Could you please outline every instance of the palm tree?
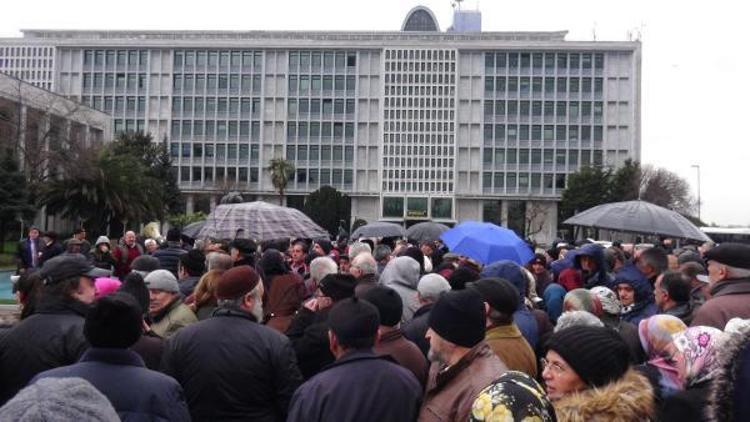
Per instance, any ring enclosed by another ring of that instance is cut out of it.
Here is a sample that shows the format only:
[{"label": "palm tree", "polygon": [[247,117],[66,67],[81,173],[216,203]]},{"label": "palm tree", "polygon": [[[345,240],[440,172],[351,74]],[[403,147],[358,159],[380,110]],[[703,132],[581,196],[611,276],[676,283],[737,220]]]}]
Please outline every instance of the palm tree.
[{"label": "palm tree", "polygon": [[289,180],[293,176],[295,169],[294,164],[290,161],[280,158],[274,158],[269,162],[269,167],[271,174],[271,180],[273,185],[279,194],[279,205],[283,205],[284,193]]}]

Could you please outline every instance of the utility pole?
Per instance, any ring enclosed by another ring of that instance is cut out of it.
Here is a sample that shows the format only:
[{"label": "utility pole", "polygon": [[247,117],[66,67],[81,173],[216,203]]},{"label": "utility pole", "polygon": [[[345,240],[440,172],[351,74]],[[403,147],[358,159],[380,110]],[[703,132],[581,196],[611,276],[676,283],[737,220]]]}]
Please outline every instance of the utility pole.
[{"label": "utility pole", "polygon": [[696,168],[697,172],[697,183],[698,203],[698,219],[701,220],[701,191],[700,170],[700,165],[696,164],[695,165],[691,165],[692,168]]}]

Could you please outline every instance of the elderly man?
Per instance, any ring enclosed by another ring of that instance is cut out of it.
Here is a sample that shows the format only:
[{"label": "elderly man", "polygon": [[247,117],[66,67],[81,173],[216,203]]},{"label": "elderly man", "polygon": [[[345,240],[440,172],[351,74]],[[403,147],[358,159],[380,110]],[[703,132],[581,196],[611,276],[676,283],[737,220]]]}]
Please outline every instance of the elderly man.
[{"label": "elderly man", "polygon": [[144,251],[140,244],[136,243],[136,236],[134,231],[127,231],[123,238],[123,243],[114,249],[113,254],[117,264],[115,270],[115,276],[124,277],[131,271],[131,265],[136,258],[144,254]]},{"label": "elderly man", "polygon": [[190,308],[182,303],[182,297],[179,290],[179,285],[175,276],[170,272],[166,270],[157,270],[148,274],[144,280],[149,292],[150,297],[149,310],[149,315],[152,321],[151,330],[156,334],[163,338],[168,338],[182,328],[193,323],[197,322],[197,318]]},{"label": "elderly man", "polygon": [[654,286],[659,275],[668,269],[669,263],[669,258],[664,250],[657,248],[649,248],[642,251],[636,260],[635,263],[639,271],[648,279],[651,286]]},{"label": "elderly man", "polygon": [[430,421],[464,421],[469,419],[474,399],[482,389],[486,387],[508,369],[485,342],[485,307],[481,297],[471,289],[445,293],[433,307],[429,320],[429,329],[426,335],[430,342],[429,359],[432,363],[430,369],[424,402],[418,420],[423,422]]},{"label": "elderly man", "polygon": [[422,392],[418,382],[408,371],[383,358],[378,357],[372,350],[378,340],[378,310],[366,301],[354,298],[345,300],[334,306],[329,315],[329,346],[336,359],[333,364],[301,386],[292,399],[288,421],[377,421],[413,421],[418,413]]},{"label": "elderly man", "polygon": [[358,241],[353,243],[349,246],[348,253],[349,258],[352,262],[359,254],[367,252],[368,253],[372,253],[372,250],[369,244],[362,242]]},{"label": "elderly man", "polygon": [[711,285],[711,298],[700,307],[693,318],[692,325],[697,326],[710,326],[723,330],[729,319],[734,318],[750,319],[750,245],[731,243],[724,243],[708,251],[703,255],[708,264],[708,274]]},{"label": "elderly man", "polygon": [[364,293],[378,284],[377,269],[377,264],[373,256],[368,252],[361,252],[351,261],[350,274],[355,277],[357,281],[357,285],[355,289],[355,296],[362,297]]},{"label": "elderly man", "polygon": [[430,347],[429,342],[425,336],[428,329],[428,320],[432,307],[442,294],[451,290],[451,286],[445,278],[437,274],[427,274],[419,280],[417,288],[417,300],[420,305],[411,321],[403,326],[404,336],[418,346],[426,357]]},{"label": "elderly man", "polygon": [[691,287],[689,281],[685,279],[681,273],[676,271],[666,271],[658,276],[654,288],[654,300],[659,309],[659,314],[666,314],[674,316],[680,319],[687,325],[691,323],[694,311],[690,298]]},{"label": "elderly man", "polygon": [[81,255],[63,255],[48,260],[38,273],[41,278],[41,293],[45,300],[37,304],[36,312],[13,327],[0,339],[0,371],[3,375],[3,380],[0,384],[0,404],[4,403],[12,397],[36,375],[43,371],[57,367],[76,363],[88,346],[83,331],[85,319],[89,306],[95,299],[94,278],[108,275],[108,271],[95,268]]},{"label": "elderly man", "polygon": [[187,327],[179,332],[167,342],[162,368],[166,374],[174,377],[184,388],[192,419],[198,421],[239,420],[268,421],[285,421],[290,399],[301,382],[294,353],[287,338],[274,330],[259,323],[263,316],[262,298],[264,291],[263,284],[255,270],[248,266],[238,266],[224,272],[216,283],[215,290],[218,306],[212,317]]},{"label": "elderly man", "polygon": [[335,261],[329,257],[319,257],[312,260],[310,264],[310,277],[304,280],[305,282],[305,297],[308,298],[312,297],[318,288],[321,281],[329,274],[338,274],[338,267]]}]

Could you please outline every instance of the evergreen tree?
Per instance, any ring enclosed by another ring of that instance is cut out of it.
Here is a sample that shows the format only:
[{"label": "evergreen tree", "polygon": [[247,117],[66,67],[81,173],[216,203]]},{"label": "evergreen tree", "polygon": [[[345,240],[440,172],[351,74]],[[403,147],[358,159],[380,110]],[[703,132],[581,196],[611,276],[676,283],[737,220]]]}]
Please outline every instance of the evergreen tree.
[{"label": "evergreen tree", "polygon": [[307,197],[302,211],[317,224],[334,236],[338,233],[340,221],[349,222],[351,213],[351,201],[349,197],[341,193],[331,186],[322,186]]},{"label": "evergreen tree", "polygon": [[29,197],[26,184],[26,178],[23,172],[20,170],[18,161],[14,153],[11,149],[6,149],[0,152],[0,241],[4,241],[7,227],[7,223],[16,221],[20,218],[26,220],[33,219],[35,212],[35,208]]}]

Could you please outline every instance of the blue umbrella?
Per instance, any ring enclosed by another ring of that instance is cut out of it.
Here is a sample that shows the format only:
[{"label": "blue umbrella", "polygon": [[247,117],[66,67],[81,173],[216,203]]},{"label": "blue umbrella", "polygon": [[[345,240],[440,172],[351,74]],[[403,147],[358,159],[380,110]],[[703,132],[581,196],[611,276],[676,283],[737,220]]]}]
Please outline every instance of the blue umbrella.
[{"label": "blue umbrella", "polygon": [[524,266],[535,256],[529,246],[511,230],[493,224],[469,221],[460,224],[454,228],[442,233],[441,238],[448,247],[451,252],[464,255],[477,260],[485,265],[501,260],[510,260]]}]

